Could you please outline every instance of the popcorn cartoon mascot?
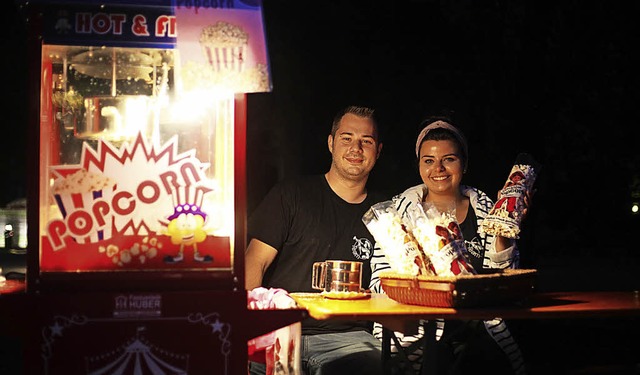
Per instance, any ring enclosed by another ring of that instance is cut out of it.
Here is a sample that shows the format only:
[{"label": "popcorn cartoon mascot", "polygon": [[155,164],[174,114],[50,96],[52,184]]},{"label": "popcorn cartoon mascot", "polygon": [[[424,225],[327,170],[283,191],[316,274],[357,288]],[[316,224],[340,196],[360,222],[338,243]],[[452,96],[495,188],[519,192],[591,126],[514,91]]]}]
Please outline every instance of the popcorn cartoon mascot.
[{"label": "popcorn cartoon mascot", "polygon": [[208,235],[204,227],[207,215],[201,209],[201,205],[186,203],[181,203],[175,205],[173,214],[168,217],[169,222],[165,234],[171,237],[171,243],[180,246],[178,254],[174,256],[167,255],[164,259],[165,263],[177,263],[184,260],[184,248],[192,245],[194,253],[194,260],[197,262],[212,262],[213,258],[208,255],[201,255],[198,251],[197,244],[204,241]]}]

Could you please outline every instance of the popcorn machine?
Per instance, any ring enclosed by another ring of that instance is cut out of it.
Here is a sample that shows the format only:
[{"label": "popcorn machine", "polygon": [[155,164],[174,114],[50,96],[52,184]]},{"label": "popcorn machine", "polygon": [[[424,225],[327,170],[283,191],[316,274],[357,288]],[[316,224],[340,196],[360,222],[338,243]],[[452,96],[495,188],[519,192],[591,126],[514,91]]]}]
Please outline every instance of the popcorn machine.
[{"label": "popcorn machine", "polygon": [[31,1],[24,4],[29,24],[30,122],[28,220],[28,250],[26,290],[29,324],[25,324],[29,340],[26,367],[38,373],[235,374],[246,372],[246,340],[302,319],[302,311],[248,311],[244,277],[246,202],[245,151],[246,93],[271,91],[260,1],[190,2],[168,1]]}]

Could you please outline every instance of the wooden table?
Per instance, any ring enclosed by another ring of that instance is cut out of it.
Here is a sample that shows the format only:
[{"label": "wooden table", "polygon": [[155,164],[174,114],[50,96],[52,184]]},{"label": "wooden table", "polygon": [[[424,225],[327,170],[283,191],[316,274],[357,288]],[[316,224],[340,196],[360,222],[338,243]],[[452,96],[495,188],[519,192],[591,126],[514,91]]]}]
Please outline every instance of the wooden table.
[{"label": "wooden table", "polygon": [[310,316],[318,320],[333,319],[350,319],[354,318],[377,321],[386,327],[398,331],[404,331],[405,323],[421,319],[488,319],[496,317],[507,319],[536,319],[640,316],[640,291],[622,291],[618,292],[570,292],[536,293],[521,303],[508,306],[469,308],[456,309],[403,304],[390,299],[387,295],[373,293],[370,298],[351,300],[326,299],[318,293],[290,293],[299,306],[308,310]]},{"label": "wooden table", "polygon": [[[384,294],[372,294],[370,298],[354,300],[339,300],[327,299],[316,293],[292,293],[291,295],[300,307],[306,308],[310,316],[318,320],[331,319],[360,319],[380,322],[388,330],[415,334],[416,322],[421,319],[432,320],[439,318],[446,319],[490,319],[496,317],[507,319],[535,319],[640,317],[640,291],[596,291],[594,292],[569,292],[535,293],[526,300],[516,304],[500,306],[455,309],[404,304],[396,302]],[[383,354],[388,353],[387,342],[383,339]],[[436,328],[434,326],[424,337],[431,337]]]}]

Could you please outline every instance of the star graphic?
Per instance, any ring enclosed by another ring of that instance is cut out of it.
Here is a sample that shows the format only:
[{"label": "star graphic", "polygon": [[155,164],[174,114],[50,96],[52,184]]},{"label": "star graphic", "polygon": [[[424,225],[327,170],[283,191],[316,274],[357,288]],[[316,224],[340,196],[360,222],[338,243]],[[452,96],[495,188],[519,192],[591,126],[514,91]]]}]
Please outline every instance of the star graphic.
[{"label": "star graphic", "polygon": [[217,318],[216,321],[212,324],[211,325],[213,329],[213,332],[221,332],[224,325],[225,324],[221,323]]},{"label": "star graphic", "polygon": [[56,321],[54,325],[50,327],[52,334],[52,336],[62,336],[62,333],[63,327]]}]

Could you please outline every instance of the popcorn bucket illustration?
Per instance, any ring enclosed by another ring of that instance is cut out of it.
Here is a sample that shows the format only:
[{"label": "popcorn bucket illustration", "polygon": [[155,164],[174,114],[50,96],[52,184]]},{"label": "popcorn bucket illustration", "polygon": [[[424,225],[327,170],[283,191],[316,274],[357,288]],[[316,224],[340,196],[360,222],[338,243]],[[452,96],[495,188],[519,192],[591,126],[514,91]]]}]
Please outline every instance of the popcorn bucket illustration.
[{"label": "popcorn bucket illustration", "polygon": [[53,187],[53,196],[63,218],[68,219],[70,224],[73,228],[71,232],[76,234],[73,238],[78,244],[95,243],[110,238],[112,234],[112,220],[113,214],[107,213],[103,214],[102,209],[94,210],[93,206],[100,201],[109,201],[113,195],[116,188],[116,183],[106,176],[89,172],[81,169],[74,173],[56,180]]},{"label": "popcorn bucket illustration", "polygon": [[229,71],[242,72],[245,66],[246,54],[248,50],[248,34],[239,26],[222,21],[215,23],[217,24],[207,26],[202,30],[199,41],[205,56],[210,66],[215,71]]}]

